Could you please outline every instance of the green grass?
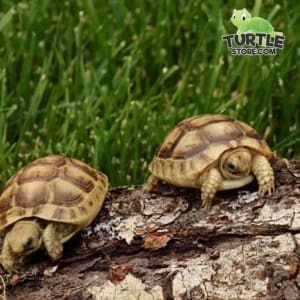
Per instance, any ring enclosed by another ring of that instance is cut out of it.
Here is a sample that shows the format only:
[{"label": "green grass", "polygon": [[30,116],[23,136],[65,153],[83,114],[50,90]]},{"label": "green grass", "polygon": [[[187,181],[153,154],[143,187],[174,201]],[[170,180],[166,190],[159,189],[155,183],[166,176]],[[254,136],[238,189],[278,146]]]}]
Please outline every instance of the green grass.
[{"label": "green grass", "polygon": [[[66,1],[18,1],[2,0],[0,6],[0,166],[3,182],[25,163],[49,153],[59,153],[78,158],[107,173],[112,185],[140,184],[147,178],[147,166],[160,142],[166,134],[176,123],[184,118],[202,113],[225,113],[249,123],[262,134],[269,133],[267,139],[272,148],[282,156],[299,158],[300,150],[300,86],[299,82],[300,38],[298,30],[300,23],[300,2],[294,1],[215,1],[152,0]],[[282,31],[286,36],[285,48],[275,57],[234,57],[230,55],[220,36],[237,31],[229,21],[233,9],[243,7],[270,21],[277,31]]]}]

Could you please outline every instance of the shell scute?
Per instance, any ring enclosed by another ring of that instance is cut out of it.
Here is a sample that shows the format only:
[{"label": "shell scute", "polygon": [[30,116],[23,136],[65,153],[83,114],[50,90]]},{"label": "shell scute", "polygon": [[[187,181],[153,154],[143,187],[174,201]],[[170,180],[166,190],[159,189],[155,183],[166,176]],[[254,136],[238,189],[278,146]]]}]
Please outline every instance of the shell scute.
[{"label": "shell scute", "polygon": [[192,131],[187,131],[182,137],[179,142],[174,149],[173,153],[171,154],[174,159],[180,159],[193,156],[201,151],[206,148],[209,144],[209,142],[206,136],[199,134],[199,130],[190,130]]},{"label": "shell scute", "polygon": [[4,213],[10,209],[12,207],[13,203],[12,198],[14,194],[14,192],[13,187],[10,189],[6,189],[2,194],[0,204],[0,216],[3,212]]},{"label": "shell scute", "polygon": [[35,181],[40,180],[49,181],[53,179],[58,176],[58,172],[59,170],[56,166],[42,165],[32,165],[28,167],[25,167],[23,171],[17,178],[17,183],[19,184],[27,182]]},{"label": "shell scute", "polygon": [[205,125],[213,122],[214,123],[222,121],[231,121],[235,120],[231,118],[231,117],[223,115],[211,115],[210,114],[206,115],[196,116],[183,120],[180,124],[185,126],[190,129],[194,129],[202,127]]},{"label": "shell scute", "polygon": [[239,127],[240,127],[240,130],[244,132],[246,136],[256,139],[261,139],[260,135],[255,131],[252,127],[245,123],[240,121],[239,121],[234,124]]},{"label": "shell scute", "polygon": [[243,132],[232,122],[220,121],[218,122],[210,123],[206,125],[201,128],[201,134],[205,136],[209,142],[210,143],[226,141],[235,140],[243,135]]},{"label": "shell scute", "polygon": [[88,213],[88,211],[86,207],[84,206],[79,206],[78,209],[79,213],[85,215],[89,214]]},{"label": "shell scute", "polygon": [[65,212],[66,212],[64,208],[60,207],[56,207],[56,209],[55,209],[53,214],[52,217],[53,220],[57,220],[64,219],[65,217]]},{"label": "shell scute", "polygon": [[53,196],[53,200],[48,202],[52,202],[52,204],[59,206],[66,207],[70,207],[78,205],[84,200],[85,194],[82,194],[78,188],[71,183],[70,182],[57,179],[52,184],[51,188]]},{"label": "shell scute", "polygon": [[77,215],[75,209],[70,209],[69,212],[70,216],[69,216],[71,220],[72,220],[76,219]]},{"label": "shell scute", "polygon": [[68,159],[64,157],[59,155],[51,155],[37,159],[29,164],[31,165],[29,166],[42,165],[49,165],[59,167],[65,164],[65,160]]},{"label": "shell scute", "polygon": [[94,183],[90,176],[85,172],[81,169],[74,168],[73,166],[68,166],[70,167],[64,167],[62,168],[60,177],[72,183],[73,183],[74,186],[79,188],[83,191],[87,193],[91,192],[91,191],[94,187]]},{"label": "shell scute", "polygon": [[95,180],[98,180],[99,177],[97,173],[98,173],[97,171],[89,167],[89,166],[82,162],[78,160],[70,158],[70,162],[73,166],[78,168],[79,169],[84,173],[85,173],[91,177]]},{"label": "shell scute", "polygon": [[173,131],[170,132],[166,139],[166,142],[162,144],[157,153],[158,156],[163,158],[165,157],[169,157],[173,152],[174,148],[175,148],[177,143],[184,134],[185,133],[183,129],[179,126],[177,127],[175,127]]},{"label": "shell scute", "polygon": [[34,184],[32,183],[34,182],[24,182],[26,183],[20,185],[16,192],[14,202],[15,206],[26,208],[28,208],[40,205],[47,203],[48,199],[47,186],[47,182],[43,181],[39,181]]}]

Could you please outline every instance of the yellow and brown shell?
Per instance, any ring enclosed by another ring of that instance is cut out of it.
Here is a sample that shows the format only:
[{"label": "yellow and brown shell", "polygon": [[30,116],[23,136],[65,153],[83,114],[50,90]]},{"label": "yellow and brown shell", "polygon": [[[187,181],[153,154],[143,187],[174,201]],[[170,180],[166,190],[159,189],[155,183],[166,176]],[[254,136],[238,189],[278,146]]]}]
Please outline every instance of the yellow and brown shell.
[{"label": "yellow and brown shell", "polygon": [[202,175],[208,169],[213,166],[217,166],[219,159],[224,152],[228,150],[240,147],[244,147],[256,153],[263,155],[269,159],[271,158],[272,152],[266,143],[253,128],[244,123],[225,115],[199,115],[184,120],[177,125],[167,136],[158,150],[149,168],[153,175],[170,183],[181,186],[196,186],[195,179]]},{"label": "yellow and brown shell", "polygon": [[79,229],[83,228],[92,222],[102,206],[108,187],[108,180],[106,175],[92,168],[86,164],[78,160],[57,155],[50,155],[43,158],[37,159],[22,169],[5,184],[0,199],[0,233],[6,232],[6,229],[12,224],[21,219],[32,217],[36,217],[42,219],[77,225]]}]

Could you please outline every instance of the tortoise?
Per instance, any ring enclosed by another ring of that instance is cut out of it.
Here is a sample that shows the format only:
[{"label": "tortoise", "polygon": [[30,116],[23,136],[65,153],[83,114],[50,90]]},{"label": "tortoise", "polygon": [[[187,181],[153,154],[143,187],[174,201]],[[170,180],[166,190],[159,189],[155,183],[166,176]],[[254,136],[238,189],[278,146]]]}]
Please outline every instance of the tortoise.
[{"label": "tortoise", "polygon": [[89,225],[101,209],[108,187],[108,180],[106,175],[92,168],[79,160],[58,155],[49,155],[32,162],[23,168],[5,184],[0,199],[0,233],[5,236],[2,249],[1,258],[2,266],[9,272],[17,271],[14,266],[20,258],[30,254],[41,248],[45,248],[51,258],[57,261],[63,254],[63,243],[67,241],[80,230]]},{"label": "tortoise", "polygon": [[267,144],[258,134],[255,130],[248,125],[242,122],[225,115],[216,115],[209,114],[195,116],[184,120],[178,124],[166,137],[162,144],[157,151],[149,167],[151,174],[144,186],[144,190],[149,191],[159,191],[159,179],[173,185],[182,187],[201,188],[201,193],[202,205],[207,209],[211,207],[213,198],[218,190],[227,190],[239,188],[248,184],[256,177],[259,187],[259,194],[272,193],[274,189],[274,173],[269,161],[273,155],[271,150]]},{"label": "tortoise", "polygon": [[238,29],[237,34],[246,33],[246,32],[257,33],[268,33],[272,35],[272,36],[275,34],[273,26],[266,20],[260,17],[252,17],[252,16],[245,8],[241,10],[238,10],[234,9],[232,14],[231,21]]}]

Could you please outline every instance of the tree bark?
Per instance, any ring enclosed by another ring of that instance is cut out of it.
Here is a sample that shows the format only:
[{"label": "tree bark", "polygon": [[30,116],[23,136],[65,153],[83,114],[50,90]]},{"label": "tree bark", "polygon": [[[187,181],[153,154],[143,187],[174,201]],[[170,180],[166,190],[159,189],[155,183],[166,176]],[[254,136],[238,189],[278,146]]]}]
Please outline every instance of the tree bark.
[{"label": "tree bark", "polygon": [[256,182],[239,190],[218,193],[211,209],[207,211],[201,208],[200,191],[190,189],[176,189],[163,184],[164,194],[144,193],[140,187],[121,187],[110,190],[102,210],[91,226],[87,228],[65,245],[63,259],[53,264],[42,250],[28,257],[20,264],[21,270],[19,274],[9,275],[1,270],[6,299],[94,299],[113,300],[205,299],[300,299],[300,250],[300,161],[290,161],[288,166],[281,159],[273,162],[276,180],[276,189],[272,196],[258,197]]}]

